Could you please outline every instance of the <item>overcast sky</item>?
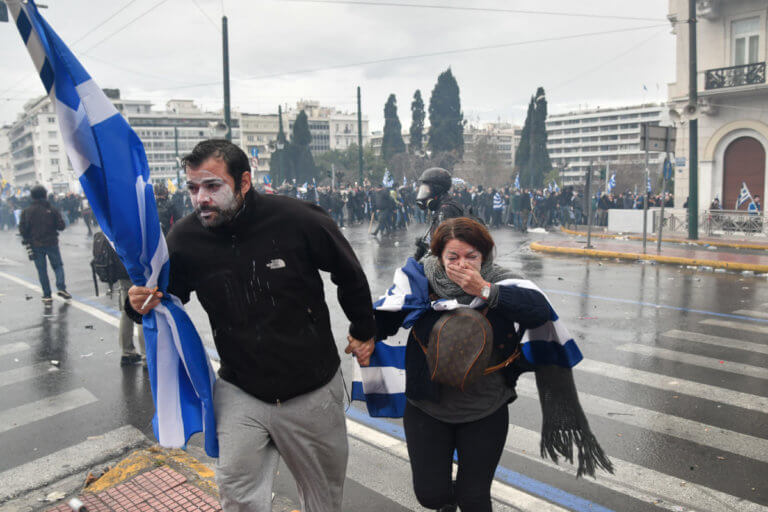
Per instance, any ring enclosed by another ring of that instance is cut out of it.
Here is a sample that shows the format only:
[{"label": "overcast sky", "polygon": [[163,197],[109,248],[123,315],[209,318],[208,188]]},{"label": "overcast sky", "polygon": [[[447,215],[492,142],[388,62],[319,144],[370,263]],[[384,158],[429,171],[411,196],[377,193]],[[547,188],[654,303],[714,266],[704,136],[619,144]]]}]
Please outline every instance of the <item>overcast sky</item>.
[{"label": "overcast sky", "polygon": [[[421,89],[426,105],[438,74],[450,66],[459,84],[464,115],[472,123],[498,120],[522,123],[530,96],[542,85],[547,93],[550,113],[560,113],[584,107],[625,105],[666,100],[666,84],[674,79],[674,37],[666,19],[668,0],[535,0],[382,0],[381,5],[362,5],[376,0],[343,3],[271,0],[39,0],[50,7],[41,11],[101,87],[120,88],[123,98],[150,99],[159,109],[170,98],[192,99],[211,111],[222,108],[221,15],[228,15],[232,107],[244,112],[275,113],[279,104],[295,105],[298,99],[313,99],[349,112],[356,110],[356,87],[361,85],[363,113],[371,119],[371,131],[383,128],[383,106],[390,92],[397,95],[399,117],[405,129],[410,125],[410,103],[415,89]],[[0,26],[0,125],[13,121],[24,102],[44,91],[15,27],[10,23]],[[401,7],[392,4],[485,8],[490,11]],[[570,13],[566,16],[500,11],[505,10]]]}]

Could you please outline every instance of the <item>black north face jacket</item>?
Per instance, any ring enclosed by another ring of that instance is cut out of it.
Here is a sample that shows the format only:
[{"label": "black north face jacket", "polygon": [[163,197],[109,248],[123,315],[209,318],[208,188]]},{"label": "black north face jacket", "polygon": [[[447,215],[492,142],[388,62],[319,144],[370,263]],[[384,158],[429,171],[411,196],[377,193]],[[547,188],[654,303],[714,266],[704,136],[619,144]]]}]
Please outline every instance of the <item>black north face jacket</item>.
[{"label": "black north face jacket", "polygon": [[319,270],[330,272],[332,280],[338,287],[338,300],[351,323],[350,335],[365,341],[373,336],[375,328],[371,296],[366,277],[352,249],[332,219],[320,208],[309,203],[278,195],[263,195],[250,191],[246,196],[244,207],[233,221],[224,226],[212,229],[205,228],[194,214],[186,216],[173,226],[167,238],[170,260],[169,291],[186,303],[194,290],[208,315],[221,361],[219,375],[260,400],[273,403],[286,400],[319,388],[331,380],[339,367],[340,360],[332,332]]}]

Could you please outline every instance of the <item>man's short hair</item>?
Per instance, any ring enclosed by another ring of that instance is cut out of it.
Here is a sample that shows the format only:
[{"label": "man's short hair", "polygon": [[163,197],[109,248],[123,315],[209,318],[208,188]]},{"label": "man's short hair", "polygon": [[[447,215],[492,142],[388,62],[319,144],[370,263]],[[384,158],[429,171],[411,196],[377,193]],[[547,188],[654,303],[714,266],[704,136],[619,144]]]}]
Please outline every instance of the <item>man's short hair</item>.
[{"label": "man's short hair", "polygon": [[250,172],[250,166],[248,158],[244,151],[236,145],[229,141],[224,139],[210,139],[198,143],[191,152],[183,157],[181,161],[182,166],[186,169],[188,167],[197,168],[206,160],[210,158],[215,158],[223,160],[227,167],[227,171],[234,180],[235,186],[235,190],[239,190],[242,175],[246,172]]},{"label": "man's short hair", "polygon": [[36,185],[30,190],[30,195],[33,200],[45,199],[47,196],[47,192],[44,186],[40,185]]}]

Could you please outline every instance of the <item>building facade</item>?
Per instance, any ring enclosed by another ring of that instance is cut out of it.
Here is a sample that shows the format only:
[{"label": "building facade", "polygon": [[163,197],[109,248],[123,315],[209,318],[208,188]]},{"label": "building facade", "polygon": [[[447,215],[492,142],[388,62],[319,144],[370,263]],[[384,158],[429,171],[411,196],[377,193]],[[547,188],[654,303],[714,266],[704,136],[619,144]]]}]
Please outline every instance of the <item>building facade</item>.
[{"label": "building facade", "polygon": [[7,125],[0,127],[0,194],[2,193],[5,185],[6,184],[14,185],[15,182],[10,147],[10,142],[8,136],[11,127]]},{"label": "building facade", "polygon": [[[296,109],[284,109],[284,128],[286,132],[286,136],[290,139],[296,117],[303,110],[307,115],[309,127],[312,138],[310,149],[313,155],[332,150],[345,150],[351,145],[358,144],[357,114],[341,112],[332,107],[321,106],[318,101],[310,101],[302,100],[296,103]],[[369,144],[370,140],[369,124],[367,117],[363,115],[361,119],[363,146]],[[275,130],[275,138],[278,131]]]},{"label": "building facade", "polygon": [[[587,170],[591,164],[593,168],[610,166],[612,164],[630,164],[645,165],[645,153],[640,148],[641,125],[647,123],[651,125],[668,124],[668,117],[664,106],[656,104],[642,105],[603,109],[599,108],[549,116],[546,122],[547,146],[553,167],[560,169],[560,176],[563,185],[580,185],[585,183]],[[667,156],[660,153],[649,153],[649,164],[650,168],[658,168]]]},{"label": "building facade", "polygon": [[[768,148],[768,84],[766,80],[766,56],[768,52],[768,0],[700,0],[696,2],[697,17],[697,103],[694,114],[698,120],[698,206],[700,210],[708,208],[713,198],[718,197],[725,209],[733,209],[743,182],[753,195],[765,196],[768,192],[766,175]],[[669,0],[669,16],[676,38],[676,81],[668,86],[669,107],[682,114],[678,123],[677,156],[685,158],[686,165],[677,168],[675,183],[676,206],[680,206],[689,194],[689,125],[685,110],[689,103],[689,57],[688,0]]]}]

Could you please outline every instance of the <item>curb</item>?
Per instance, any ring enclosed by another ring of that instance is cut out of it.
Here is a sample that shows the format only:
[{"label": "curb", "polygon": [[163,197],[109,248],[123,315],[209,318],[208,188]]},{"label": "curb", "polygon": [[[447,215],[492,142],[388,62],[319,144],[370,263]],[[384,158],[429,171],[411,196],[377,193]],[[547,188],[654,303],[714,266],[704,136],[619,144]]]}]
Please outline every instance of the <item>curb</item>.
[{"label": "curb", "polygon": [[764,273],[768,272],[768,265],[731,262],[726,262],[714,260],[697,259],[678,257],[648,254],[618,252],[614,251],[547,246],[539,242],[532,242],[530,245],[531,249],[542,252],[589,257],[606,258],[615,258],[627,260],[650,260],[662,263],[695,266],[706,266],[731,270],[740,271],[747,270]]},{"label": "curb", "polygon": [[214,497],[218,498],[218,489],[214,480],[214,471],[182,449],[168,449],[155,445],[143,449],[137,450],[131,453],[97,479],[85,487],[84,494],[95,494],[114,487],[143,473],[161,466],[168,466],[186,476],[189,482]]},{"label": "curb", "polygon": [[[728,242],[696,240],[686,240],[670,238],[662,238],[662,242],[666,243],[693,244],[703,246],[710,246],[745,249],[764,250],[768,251],[768,244],[743,243],[735,242]],[[634,235],[625,235],[598,233],[591,233],[592,237],[608,239],[626,238],[632,240],[643,240],[642,236]],[[561,231],[568,234],[586,237],[588,233],[569,229],[561,226]],[[648,236],[646,240],[656,242],[657,238],[653,236]]]}]

